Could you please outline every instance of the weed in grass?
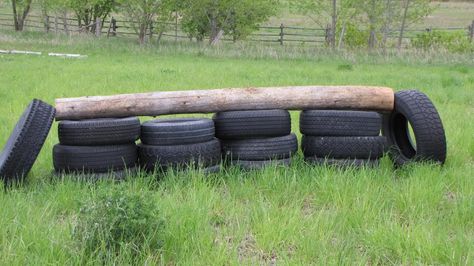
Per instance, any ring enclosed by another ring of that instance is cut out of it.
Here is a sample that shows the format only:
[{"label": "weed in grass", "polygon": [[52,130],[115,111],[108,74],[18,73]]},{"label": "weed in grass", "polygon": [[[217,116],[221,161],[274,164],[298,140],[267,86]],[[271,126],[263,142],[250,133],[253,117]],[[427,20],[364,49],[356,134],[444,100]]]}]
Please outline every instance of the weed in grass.
[{"label": "weed in grass", "polygon": [[349,71],[353,70],[353,65],[349,64],[340,64],[342,65],[338,65],[337,69],[341,71]]},{"label": "weed in grass", "polygon": [[81,251],[83,251],[86,258],[90,257],[94,257],[102,259],[109,259],[119,255],[119,251],[128,251],[132,258],[140,254],[145,248],[155,252],[162,247],[164,222],[152,197],[145,193],[127,192],[122,191],[121,186],[113,186],[112,189],[105,189],[98,192],[98,195],[93,196],[84,201],[77,218],[77,223],[74,228],[73,233],[73,237],[77,242]]}]

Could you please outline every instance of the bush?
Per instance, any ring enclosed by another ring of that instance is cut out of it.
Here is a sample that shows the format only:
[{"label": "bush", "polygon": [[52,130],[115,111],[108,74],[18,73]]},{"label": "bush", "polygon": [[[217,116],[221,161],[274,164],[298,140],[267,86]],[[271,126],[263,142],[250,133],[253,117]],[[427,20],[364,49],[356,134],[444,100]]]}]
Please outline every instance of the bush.
[{"label": "bush", "polygon": [[73,231],[73,237],[78,243],[81,250],[90,256],[97,256],[103,259],[113,256],[121,250],[126,250],[132,257],[136,257],[143,248],[156,249],[162,248],[162,235],[164,222],[159,216],[159,212],[151,197],[147,197],[144,193],[138,193],[124,192],[118,189],[114,189],[100,193],[98,196],[90,198],[84,202],[78,216],[78,220]]},{"label": "bush", "polygon": [[470,42],[465,32],[463,31],[454,31],[450,32],[442,31],[429,31],[417,35],[415,39],[412,40],[412,46],[416,48],[427,50],[428,49],[438,49],[440,48],[445,49],[451,52],[458,52],[462,53],[467,52],[474,52],[474,44]]},{"label": "bush", "polygon": [[[352,48],[356,48],[367,47],[368,44],[369,32],[366,30],[359,29],[355,24],[351,23],[347,23],[345,27],[345,30],[343,38],[343,42],[345,47]],[[339,39],[342,30],[342,26],[340,25],[339,24],[336,30],[336,38]],[[339,42],[339,40],[336,41]]]}]

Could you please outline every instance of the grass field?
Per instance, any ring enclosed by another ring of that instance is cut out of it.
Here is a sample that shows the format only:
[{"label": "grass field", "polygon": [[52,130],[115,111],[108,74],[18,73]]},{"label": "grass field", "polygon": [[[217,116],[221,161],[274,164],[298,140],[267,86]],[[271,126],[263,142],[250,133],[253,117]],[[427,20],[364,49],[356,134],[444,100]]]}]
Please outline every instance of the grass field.
[{"label": "grass field", "polygon": [[[51,149],[58,142],[56,123],[25,185],[0,192],[0,265],[43,265],[100,264],[92,258],[86,257],[72,236],[82,201],[115,187],[126,193],[149,193],[165,221],[162,250],[157,251],[142,249],[136,261],[132,261],[125,248],[107,262],[120,264],[213,265],[243,264],[284,265],[327,264],[439,264],[472,265],[474,261],[474,122],[474,65],[472,55],[455,56],[426,54],[383,57],[379,55],[330,54],[326,51],[293,51],[277,48],[170,46],[140,48],[132,43],[102,40],[59,39],[0,32],[0,49],[27,49],[48,52],[86,53],[89,57],[80,61],[42,56],[0,55],[0,148],[4,144],[19,115],[32,98],[39,98],[51,103],[58,97],[65,97],[155,91],[255,86],[356,84],[390,86],[396,89],[417,88],[429,95],[437,107],[444,123],[448,142],[448,158],[445,166],[417,164],[394,170],[388,158],[384,158],[379,169],[340,169],[324,166],[307,166],[298,154],[290,168],[271,167],[261,171],[244,172],[231,168],[213,176],[205,176],[199,172],[170,173],[159,180],[141,173],[120,184],[104,181],[95,184],[51,177]],[[298,133],[298,112],[292,112],[293,132]]]}]

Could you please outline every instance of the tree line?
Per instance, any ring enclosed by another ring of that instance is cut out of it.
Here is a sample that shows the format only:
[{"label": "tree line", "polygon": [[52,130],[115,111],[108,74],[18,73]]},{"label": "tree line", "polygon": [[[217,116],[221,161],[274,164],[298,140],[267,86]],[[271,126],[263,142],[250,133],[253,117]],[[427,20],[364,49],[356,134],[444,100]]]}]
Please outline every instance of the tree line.
[{"label": "tree line", "polygon": [[[398,35],[397,47],[401,47],[402,42],[406,28],[430,14],[433,10],[429,0],[237,0],[81,0],[4,0],[11,1],[15,30],[22,31],[27,17],[30,12],[33,3],[37,3],[44,17],[52,14],[67,17],[66,14],[73,13],[78,21],[79,27],[89,31],[94,32],[97,26],[103,25],[104,20],[111,14],[120,14],[126,17],[138,34],[138,39],[141,44],[145,43],[147,34],[152,30],[164,30],[165,24],[156,22],[163,21],[179,21],[182,29],[191,38],[201,41],[208,39],[211,44],[217,43],[225,35],[230,35],[235,40],[242,40],[257,29],[259,25],[278,13],[284,8],[306,15],[319,25],[327,28],[328,44],[334,48],[344,46],[386,47],[388,39],[395,31]],[[98,19],[103,22],[97,24]]]}]

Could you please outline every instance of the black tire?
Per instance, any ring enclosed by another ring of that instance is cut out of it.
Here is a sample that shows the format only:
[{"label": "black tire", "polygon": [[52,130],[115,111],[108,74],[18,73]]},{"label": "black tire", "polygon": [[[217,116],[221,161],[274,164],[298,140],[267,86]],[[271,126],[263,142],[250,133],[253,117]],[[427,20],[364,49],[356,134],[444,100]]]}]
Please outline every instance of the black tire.
[{"label": "black tire", "polygon": [[381,115],[375,112],[355,111],[323,110],[307,110],[301,112],[300,119],[300,130],[302,134],[314,136],[376,136],[380,135],[382,123],[382,119]]},{"label": "black tire", "polygon": [[81,146],[107,145],[126,144],[134,143],[138,138],[140,134],[140,120],[136,117],[129,117],[127,118],[107,118],[93,119],[74,121],[61,121],[58,126],[58,134],[59,140],[62,145]]},{"label": "black tire", "polygon": [[236,140],[222,141],[222,147],[224,156],[231,160],[245,160],[253,161],[275,159],[283,159],[290,158],[292,154],[296,153],[298,149],[297,137],[293,134],[292,134],[281,137],[254,139]]},{"label": "black tire", "polygon": [[[443,164],[445,162],[447,150],[445,133],[441,119],[435,107],[429,98],[424,94],[415,90],[408,90],[395,93],[395,107],[393,113],[384,116],[383,134],[387,137],[389,147],[390,155],[396,165],[402,165],[411,161],[424,161],[429,160]],[[412,144],[412,140],[408,131],[408,121],[412,127],[415,137],[416,145]]]},{"label": "black tire", "polygon": [[18,121],[3,150],[0,155],[0,179],[7,181],[19,180],[24,178],[31,169],[45,141],[53,122],[55,114],[55,109],[51,106],[39,100],[35,99],[28,106]]},{"label": "black tire", "polygon": [[53,147],[53,161],[54,167],[57,172],[74,173],[74,172],[95,173],[106,173],[112,171],[118,171],[135,166],[137,161],[137,149],[136,144],[99,146],[70,146],[58,144]]},{"label": "black tire", "polygon": [[327,137],[307,136],[303,136],[302,143],[302,149],[305,157],[310,157],[314,156],[323,158],[328,157],[336,159],[376,159],[382,157],[386,146],[386,138],[381,136],[363,137]]},{"label": "black tire", "polygon": [[288,159],[273,160],[253,161],[247,161],[241,160],[231,161],[232,164],[238,166],[243,169],[246,170],[255,170],[262,169],[269,166],[275,165],[288,167],[291,163],[291,158],[286,158]]},{"label": "black tire", "polygon": [[197,118],[176,118],[174,119],[160,119],[144,122],[141,128],[141,140],[143,144],[150,145],[178,145],[198,143],[207,142],[213,140],[215,132],[214,123],[211,119]]},{"label": "black tire", "polygon": [[362,167],[366,166],[371,167],[375,167],[379,165],[379,160],[377,159],[373,160],[353,159],[337,159],[329,158],[309,157],[305,157],[305,161],[311,164],[320,165],[332,165],[340,167]]},{"label": "black tire", "polygon": [[291,120],[289,112],[285,110],[280,110],[275,110],[238,111],[219,112],[214,115],[213,119],[215,123],[216,131],[216,137],[223,139],[245,139],[252,138],[275,137],[288,135],[291,131]]},{"label": "black tire", "polygon": [[216,139],[207,142],[183,145],[170,145],[154,146],[142,144],[138,145],[140,165],[146,170],[152,170],[156,167],[161,168],[165,170],[169,167],[179,167],[193,165],[197,167],[207,167],[219,164],[221,156],[220,151],[220,142]]}]

